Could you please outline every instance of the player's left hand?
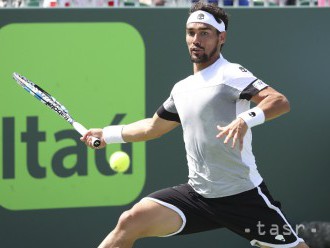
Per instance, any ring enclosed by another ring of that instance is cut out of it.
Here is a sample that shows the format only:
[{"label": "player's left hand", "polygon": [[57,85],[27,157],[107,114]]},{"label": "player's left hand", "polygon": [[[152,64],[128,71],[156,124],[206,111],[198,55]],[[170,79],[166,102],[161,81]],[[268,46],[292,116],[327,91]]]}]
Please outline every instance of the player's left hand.
[{"label": "player's left hand", "polygon": [[247,131],[248,127],[244,121],[240,118],[237,118],[228,125],[224,127],[222,127],[218,125],[217,128],[220,131],[216,137],[220,139],[220,138],[225,137],[224,142],[224,144],[228,144],[228,143],[232,138],[232,143],[231,147],[235,149],[236,144],[239,143],[239,147],[241,151],[243,148],[243,139]]}]

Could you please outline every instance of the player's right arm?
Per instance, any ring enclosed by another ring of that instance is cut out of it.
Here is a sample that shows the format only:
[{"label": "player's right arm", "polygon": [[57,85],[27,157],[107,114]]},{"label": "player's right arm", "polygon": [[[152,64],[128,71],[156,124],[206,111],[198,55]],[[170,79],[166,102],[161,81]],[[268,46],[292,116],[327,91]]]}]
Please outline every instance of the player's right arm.
[{"label": "player's right arm", "polygon": [[[148,118],[129,124],[123,126],[121,130],[121,136],[124,142],[135,142],[151,140],[157,138],[158,138],[174,129],[181,124],[177,122],[160,118],[156,112],[152,118]],[[97,148],[102,148],[106,146],[104,134],[104,129],[98,129],[90,129],[81,139],[81,141],[85,142],[89,147],[93,148],[90,137],[95,137],[101,139],[101,145]]]},{"label": "player's right arm", "polygon": [[172,91],[169,97],[158,109],[152,118],[147,118],[130,124],[124,125],[109,126],[102,129],[91,129],[80,139],[87,144],[89,147],[94,148],[92,145],[92,137],[99,138],[101,141],[101,145],[97,148],[103,148],[107,144],[116,143],[135,142],[151,140],[160,137],[180,125],[181,121],[177,110],[174,101]]},{"label": "player's right arm", "polygon": [[124,126],[122,132],[122,136],[125,142],[132,142],[145,141],[153,139],[158,138],[174,129],[181,124],[179,122],[166,120],[160,117],[155,112],[154,117],[141,120]]}]

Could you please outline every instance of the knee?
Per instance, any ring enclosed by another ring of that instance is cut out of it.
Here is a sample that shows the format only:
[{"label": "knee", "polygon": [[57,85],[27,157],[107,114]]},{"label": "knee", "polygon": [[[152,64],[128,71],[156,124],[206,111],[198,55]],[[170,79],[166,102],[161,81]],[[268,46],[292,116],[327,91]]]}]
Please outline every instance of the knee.
[{"label": "knee", "polygon": [[123,212],[120,217],[116,228],[118,230],[125,233],[125,235],[129,236],[129,237],[137,239],[141,237],[142,235],[142,229],[143,223],[141,223],[141,219],[139,215],[139,212],[134,210],[135,209],[130,209],[130,210]]},{"label": "knee", "polygon": [[131,209],[127,211],[123,212],[120,217],[118,221],[117,227],[120,229],[125,230],[127,230],[131,228],[134,222],[134,214]]}]

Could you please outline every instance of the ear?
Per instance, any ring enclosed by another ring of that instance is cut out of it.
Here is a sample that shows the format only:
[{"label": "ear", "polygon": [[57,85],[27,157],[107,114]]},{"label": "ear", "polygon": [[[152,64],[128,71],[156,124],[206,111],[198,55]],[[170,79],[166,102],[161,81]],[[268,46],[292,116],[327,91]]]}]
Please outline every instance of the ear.
[{"label": "ear", "polygon": [[219,35],[219,45],[221,45],[225,43],[226,41],[226,37],[227,33],[225,32],[221,32]]}]

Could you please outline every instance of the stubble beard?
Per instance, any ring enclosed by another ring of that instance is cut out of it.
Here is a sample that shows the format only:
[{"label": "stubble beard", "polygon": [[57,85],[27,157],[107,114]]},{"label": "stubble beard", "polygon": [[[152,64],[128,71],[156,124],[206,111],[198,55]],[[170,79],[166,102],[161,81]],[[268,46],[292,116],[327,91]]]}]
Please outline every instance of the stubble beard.
[{"label": "stubble beard", "polygon": [[217,51],[217,47],[215,47],[210,53],[208,56],[206,53],[204,53],[201,55],[197,57],[193,58],[191,53],[190,56],[191,62],[199,64],[200,63],[205,63],[209,61],[211,57],[212,58],[215,55]]}]

